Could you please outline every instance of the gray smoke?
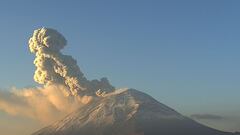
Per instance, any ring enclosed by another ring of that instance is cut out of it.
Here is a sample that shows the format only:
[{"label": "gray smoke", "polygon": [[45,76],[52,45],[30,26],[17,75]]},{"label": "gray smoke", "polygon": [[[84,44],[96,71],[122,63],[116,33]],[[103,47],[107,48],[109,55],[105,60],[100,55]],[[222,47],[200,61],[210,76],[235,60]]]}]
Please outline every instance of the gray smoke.
[{"label": "gray smoke", "polygon": [[44,85],[40,87],[27,88],[23,89],[18,89],[0,90],[0,110],[12,115],[15,115],[32,118],[48,124],[53,121],[63,117],[68,114],[72,112],[78,108],[83,106],[95,100],[95,98],[99,98],[103,96],[107,93],[113,91],[115,88],[110,84],[106,78],[103,78],[99,80],[94,80],[90,81],[86,79],[86,78],[78,66],[76,61],[70,56],[62,54],[61,51],[66,45],[66,40],[60,33],[53,29],[45,28],[41,28],[34,31],[33,35],[29,41],[29,45],[30,51],[36,55],[34,62],[36,69],[34,76],[34,80],[39,83]]},{"label": "gray smoke", "polygon": [[36,69],[34,76],[35,81],[46,86],[54,84],[60,84],[68,87],[72,95],[95,95],[96,91],[103,91],[108,92],[114,90],[114,87],[110,84],[106,78],[102,78],[99,82],[99,80],[88,81],[78,66],[76,61],[71,56],[62,54],[60,51],[66,46],[67,42],[65,38],[57,31],[53,29],[47,28],[41,28],[34,31],[33,35],[29,41],[29,45],[30,51],[36,55],[34,62]]}]

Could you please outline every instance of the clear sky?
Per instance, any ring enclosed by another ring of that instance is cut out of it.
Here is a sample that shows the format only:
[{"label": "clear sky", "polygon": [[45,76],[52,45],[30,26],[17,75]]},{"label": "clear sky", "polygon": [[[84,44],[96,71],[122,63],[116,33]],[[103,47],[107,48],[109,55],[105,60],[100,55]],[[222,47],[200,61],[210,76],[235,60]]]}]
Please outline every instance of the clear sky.
[{"label": "clear sky", "polygon": [[[28,47],[28,40],[34,29],[41,27],[50,27],[56,29],[64,35],[68,41],[68,45],[63,52],[72,56],[77,60],[80,67],[85,74],[89,79],[108,77],[112,84],[117,87],[131,87],[146,92],[161,102],[175,109],[185,115],[189,116],[193,114],[209,114],[223,117],[223,119],[217,121],[199,120],[223,130],[231,131],[240,129],[240,44],[240,1],[234,0],[202,0],[198,1],[190,0],[171,0],[159,1],[143,0],[99,1],[78,1],[70,0],[63,2],[59,0],[24,1],[17,1],[7,0],[0,2],[0,60],[1,64],[0,69],[0,89],[7,89],[12,86],[20,88],[37,85],[32,78],[35,68],[33,64],[34,55],[30,54]],[[0,118],[6,114],[0,114]],[[228,126],[225,125],[228,120]]]}]

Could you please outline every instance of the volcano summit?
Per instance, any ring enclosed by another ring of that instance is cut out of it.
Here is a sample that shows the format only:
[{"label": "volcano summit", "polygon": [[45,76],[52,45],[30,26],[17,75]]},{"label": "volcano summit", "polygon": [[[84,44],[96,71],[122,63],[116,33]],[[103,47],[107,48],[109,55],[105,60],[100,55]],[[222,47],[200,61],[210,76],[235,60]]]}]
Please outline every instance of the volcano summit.
[{"label": "volcano summit", "polygon": [[120,89],[106,95],[80,108],[74,112],[70,114],[61,120],[56,122],[53,124],[34,133],[33,135],[233,135],[232,133],[228,133],[219,131],[205,126],[198,123],[188,118],[183,116],[174,110],[160,103],[148,95],[139,91],[132,89]]}]

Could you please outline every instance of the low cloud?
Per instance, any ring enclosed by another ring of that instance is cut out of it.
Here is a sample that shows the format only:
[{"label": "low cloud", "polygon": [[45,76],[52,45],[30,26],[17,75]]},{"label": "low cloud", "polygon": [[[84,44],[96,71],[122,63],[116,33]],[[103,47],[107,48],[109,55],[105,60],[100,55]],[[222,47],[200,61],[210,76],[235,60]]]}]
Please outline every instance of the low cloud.
[{"label": "low cloud", "polygon": [[213,114],[194,114],[190,116],[192,118],[198,120],[221,120],[224,118],[222,116]]},{"label": "low cloud", "polygon": [[85,104],[86,104],[92,100],[92,96],[71,96],[71,94],[68,88],[64,86],[60,85],[50,85],[50,86],[34,88],[30,88],[20,89],[13,88],[10,90],[0,90],[0,110],[1,110],[11,115],[23,116],[38,120],[44,123],[48,123],[61,118],[75,110]]}]

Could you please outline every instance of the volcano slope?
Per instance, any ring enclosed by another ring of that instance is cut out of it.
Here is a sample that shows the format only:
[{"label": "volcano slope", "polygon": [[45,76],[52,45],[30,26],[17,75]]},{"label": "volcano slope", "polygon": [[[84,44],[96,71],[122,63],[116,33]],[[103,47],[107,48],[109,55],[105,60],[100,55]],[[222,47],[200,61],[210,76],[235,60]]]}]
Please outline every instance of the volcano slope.
[{"label": "volcano slope", "polygon": [[149,95],[133,89],[120,89],[113,92],[104,95],[98,98],[86,105],[79,107],[79,109],[72,113],[67,116],[61,120],[32,134],[33,135],[233,135],[233,133],[222,132],[205,126],[194,121],[184,116],[172,109],[163,104],[160,103]]}]

